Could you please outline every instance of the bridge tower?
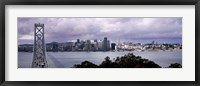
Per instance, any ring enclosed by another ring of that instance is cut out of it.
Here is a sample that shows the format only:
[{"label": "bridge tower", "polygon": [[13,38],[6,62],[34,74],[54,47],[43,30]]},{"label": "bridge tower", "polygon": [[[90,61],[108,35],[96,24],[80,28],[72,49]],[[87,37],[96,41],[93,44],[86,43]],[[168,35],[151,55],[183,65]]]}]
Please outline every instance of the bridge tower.
[{"label": "bridge tower", "polygon": [[45,47],[44,34],[44,24],[39,23],[35,23],[37,24],[34,24],[34,46],[33,55],[32,68],[47,68],[48,66],[46,58],[46,54],[45,50],[46,51]]}]

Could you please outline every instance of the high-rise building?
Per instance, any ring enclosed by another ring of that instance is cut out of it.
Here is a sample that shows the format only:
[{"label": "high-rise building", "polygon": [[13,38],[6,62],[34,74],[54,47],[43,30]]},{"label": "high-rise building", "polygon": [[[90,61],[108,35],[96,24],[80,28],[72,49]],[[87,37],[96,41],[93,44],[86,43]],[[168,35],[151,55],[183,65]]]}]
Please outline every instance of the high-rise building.
[{"label": "high-rise building", "polygon": [[107,43],[107,47],[106,50],[109,51],[110,49],[110,41],[108,39]]},{"label": "high-rise building", "polygon": [[98,41],[96,40],[94,40],[94,51],[98,51]]},{"label": "high-rise building", "polygon": [[103,44],[102,40],[100,40],[97,45],[98,46],[98,50],[101,51],[103,50]]},{"label": "high-rise building", "polygon": [[111,43],[111,49],[114,50],[115,50],[116,43],[115,45],[115,43]]},{"label": "high-rise building", "polygon": [[104,39],[102,43],[102,50],[105,51],[109,51],[110,49],[110,43],[108,39],[106,38],[108,37],[104,37]]},{"label": "high-rise building", "polygon": [[80,39],[77,39],[77,43],[80,43]]},{"label": "high-rise building", "polygon": [[90,51],[91,49],[91,41],[90,40],[86,40],[85,47],[85,51]]}]

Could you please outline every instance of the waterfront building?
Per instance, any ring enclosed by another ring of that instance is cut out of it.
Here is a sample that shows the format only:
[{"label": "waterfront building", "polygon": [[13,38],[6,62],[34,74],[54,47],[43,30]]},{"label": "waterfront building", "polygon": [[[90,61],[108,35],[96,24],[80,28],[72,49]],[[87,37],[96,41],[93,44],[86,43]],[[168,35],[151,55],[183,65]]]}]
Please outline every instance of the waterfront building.
[{"label": "waterfront building", "polygon": [[111,50],[115,50],[115,48],[116,44],[115,43],[111,43]]},{"label": "waterfront building", "polygon": [[93,43],[94,45],[94,51],[98,51],[98,41],[96,40],[95,39]]},{"label": "waterfront building", "polygon": [[90,40],[86,40],[85,47],[84,51],[85,50],[86,51],[90,51],[91,49],[91,41]]},{"label": "waterfront building", "polygon": [[103,46],[102,48],[103,44],[102,40],[100,40],[97,45],[98,46],[98,50],[101,51],[103,50]]},{"label": "waterfront building", "polygon": [[27,52],[33,52],[33,44],[23,44],[18,46],[18,51]]},{"label": "waterfront building", "polygon": [[46,50],[49,51],[57,52],[58,50],[58,43],[56,42],[50,42],[52,43],[47,43],[46,46]]},{"label": "waterfront building", "polygon": [[110,49],[110,43],[108,39],[106,38],[108,37],[104,37],[104,39],[102,45],[102,50],[105,51],[109,51]]}]

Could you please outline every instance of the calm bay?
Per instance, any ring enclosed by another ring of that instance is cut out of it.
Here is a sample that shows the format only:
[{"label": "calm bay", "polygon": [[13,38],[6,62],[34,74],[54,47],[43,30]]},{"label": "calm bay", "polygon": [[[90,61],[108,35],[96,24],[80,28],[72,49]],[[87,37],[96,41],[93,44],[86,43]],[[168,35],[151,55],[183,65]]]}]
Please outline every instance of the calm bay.
[{"label": "calm bay", "polygon": [[[146,51],[142,52],[134,51],[113,52],[112,51],[106,52],[46,52],[46,56],[49,69],[50,68],[68,68],[73,67],[74,64],[79,64],[84,61],[86,60],[92,62],[96,64],[100,64],[104,59],[107,56],[109,56],[112,61],[114,58],[124,56],[125,54],[132,53],[137,56],[142,56],[140,57],[145,58],[153,61],[159,65],[163,67],[167,67],[168,66],[172,63],[178,63],[182,64],[182,51],[180,50],[177,51]],[[32,61],[33,57],[33,53],[31,52],[18,52],[18,68],[31,68]]]}]

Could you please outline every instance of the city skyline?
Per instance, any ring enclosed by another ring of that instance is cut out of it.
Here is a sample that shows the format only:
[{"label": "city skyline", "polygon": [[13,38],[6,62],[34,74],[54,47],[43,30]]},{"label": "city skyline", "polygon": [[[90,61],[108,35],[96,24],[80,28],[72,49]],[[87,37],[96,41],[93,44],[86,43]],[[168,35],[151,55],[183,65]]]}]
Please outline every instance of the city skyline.
[{"label": "city skyline", "polygon": [[26,17],[28,18],[18,18],[18,44],[32,44],[33,42],[33,33],[34,23],[44,23],[45,27],[45,39],[46,43],[53,42],[66,42],[72,40],[80,39],[87,40],[96,40],[94,39],[100,40],[104,38],[104,37],[108,37],[110,41],[111,40],[116,42],[121,41],[137,43],[148,43],[154,41],[156,41],[160,43],[182,43],[182,18],[30,18]]},{"label": "city skyline", "polygon": [[[145,40],[145,42],[141,42],[133,41],[135,42],[125,41],[120,41],[122,40],[115,41],[109,40],[111,44],[112,43],[117,43],[115,44],[122,43],[126,43],[139,44],[137,43],[145,45],[146,44],[152,44],[150,43],[155,42],[157,44],[178,44],[182,45],[182,43],[175,42],[173,43],[163,42],[159,42],[155,40],[151,40],[149,41]],[[61,42],[53,41],[49,42],[45,42],[45,44],[52,43],[74,43],[78,41],[76,40],[84,41],[84,42],[88,40],[91,42],[95,42],[95,41],[99,42],[103,42],[103,38],[101,39],[81,39],[77,38],[79,39],[70,40]],[[31,45],[34,43],[24,43],[20,44],[17,45],[24,45],[29,44],[27,45]]]},{"label": "city skyline", "polygon": [[[171,44],[163,43],[159,43],[155,41],[150,42],[152,43],[144,44],[138,43],[134,44],[130,42],[122,42],[114,43],[110,42],[110,40],[106,37],[104,37],[104,39],[100,41],[101,40],[83,40],[77,39],[76,41],[72,42],[68,42],[60,43],[56,42],[46,43],[46,50],[51,52],[51,51],[55,52],[59,52],[75,51],[90,51],[94,52],[99,51],[160,51],[171,50],[169,51],[176,50],[181,50],[182,48],[182,44],[176,44],[178,43]],[[32,52],[33,48],[33,44],[23,44],[18,46],[18,50],[21,52]]]}]

